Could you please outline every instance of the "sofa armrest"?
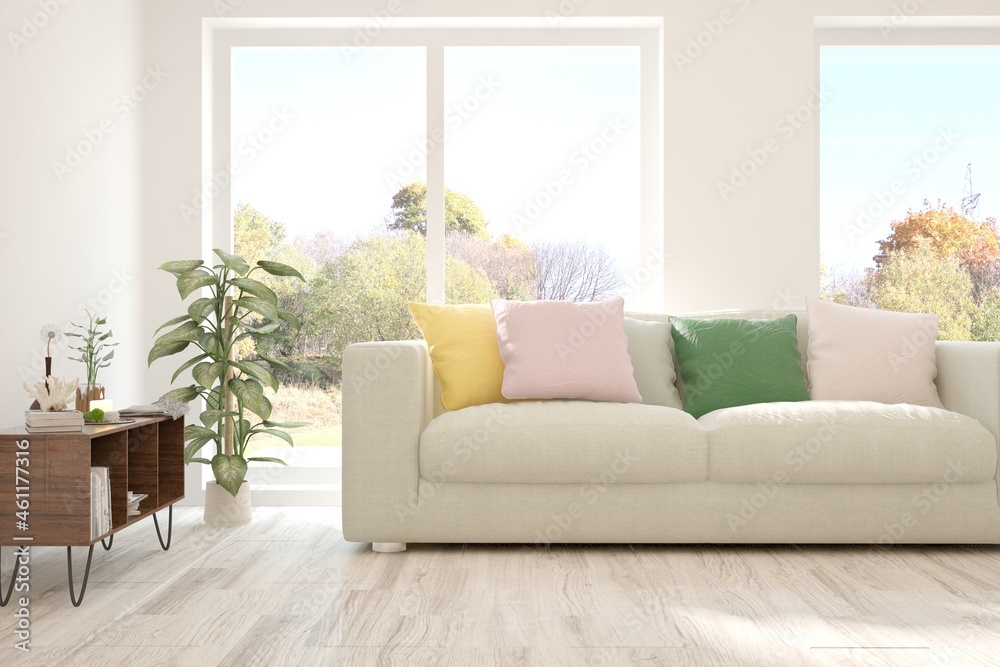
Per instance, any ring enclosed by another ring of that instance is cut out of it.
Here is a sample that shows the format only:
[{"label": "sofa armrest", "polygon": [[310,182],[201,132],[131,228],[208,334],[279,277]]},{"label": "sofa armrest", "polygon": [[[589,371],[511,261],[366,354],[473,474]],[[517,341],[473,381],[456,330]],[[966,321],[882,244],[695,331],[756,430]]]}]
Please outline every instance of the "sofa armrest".
[{"label": "sofa armrest", "polygon": [[[976,419],[994,435],[1000,444],[1000,342],[960,342],[940,341],[935,344],[938,370],[936,382],[941,400],[948,409]],[[1000,480],[1000,457],[998,457],[998,470],[994,478]]]},{"label": "sofa armrest", "polygon": [[346,540],[360,542],[406,542],[404,516],[408,507],[418,499],[419,467],[419,438],[427,423],[432,419],[433,375],[425,341],[399,341],[354,344],[345,349],[343,360],[342,396],[343,412],[343,533]]}]

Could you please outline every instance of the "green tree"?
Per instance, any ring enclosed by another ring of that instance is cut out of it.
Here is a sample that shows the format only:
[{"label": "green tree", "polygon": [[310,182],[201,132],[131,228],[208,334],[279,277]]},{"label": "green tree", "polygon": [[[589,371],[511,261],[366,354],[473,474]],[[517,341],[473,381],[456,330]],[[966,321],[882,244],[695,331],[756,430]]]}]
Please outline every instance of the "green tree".
[{"label": "green tree", "polygon": [[972,281],[967,271],[963,269],[957,256],[953,255],[941,256],[929,242],[917,242],[907,250],[891,251],[871,277],[870,295],[877,308],[891,311],[936,313],[939,317],[939,340],[969,340],[971,336],[973,316],[976,310]]},{"label": "green tree", "polygon": [[237,204],[233,214],[233,242],[235,254],[242,256],[252,265],[259,259],[273,259],[285,241],[286,235],[285,225],[266,216],[249,204],[241,202]]},{"label": "green tree", "polygon": [[[387,226],[390,231],[414,231],[426,236],[426,210],[427,188],[425,183],[416,182],[403,187],[393,196],[391,213]],[[481,209],[465,194],[446,189],[445,194],[445,232],[463,232],[470,235],[489,239],[487,223]]]},{"label": "green tree", "polygon": [[1000,341],[1000,287],[993,287],[982,293],[981,300],[973,321],[972,332],[972,339],[978,341]]},{"label": "green tree", "polygon": [[[314,283],[317,325],[332,343],[328,352],[334,364],[339,367],[344,348],[349,344],[366,341],[401,340],[419,338],[420,334],[408,310],[407,301],[424,301],[426,297],[426,240],[416,231],[407,231],[400,234],[379,234],[356,241],[336,260],[319,271]],[[492,283],[484,272],[455,257],[446,257],[448,302],[477,303],[487,301],[495,295]]]}]

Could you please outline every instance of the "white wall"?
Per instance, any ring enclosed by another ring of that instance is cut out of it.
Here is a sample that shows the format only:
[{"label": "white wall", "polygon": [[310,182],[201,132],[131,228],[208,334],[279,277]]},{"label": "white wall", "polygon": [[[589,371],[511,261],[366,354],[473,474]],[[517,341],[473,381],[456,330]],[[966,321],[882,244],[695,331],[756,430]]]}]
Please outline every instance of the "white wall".
[{"label": "white wall", "polygon": [[[31,400],[20,388],[23,375],[40,377],[43,366],[39,329],[50,322],[65,329],[70,321],[83,322],[85,307],[107,316],[119,345],[114,363],[97,378],[108,387],[108,396],[121,405],[144,399],[146,339],[143,323],[141,168],[141,108],[132,109],[118,98],[142,82],[141,7],[134,0],[4,0],[0,5],[0,90],[4,96],[0,109],[0,274],[4,288],[0,352],[0,425],[20,424]],[[83,364],[67,361],[65,349],[54,355],[54,375],[85,378]],[[52,163],[66,163],[67,147],[85,142],[87,155],[68,173],[57,175]]]}]

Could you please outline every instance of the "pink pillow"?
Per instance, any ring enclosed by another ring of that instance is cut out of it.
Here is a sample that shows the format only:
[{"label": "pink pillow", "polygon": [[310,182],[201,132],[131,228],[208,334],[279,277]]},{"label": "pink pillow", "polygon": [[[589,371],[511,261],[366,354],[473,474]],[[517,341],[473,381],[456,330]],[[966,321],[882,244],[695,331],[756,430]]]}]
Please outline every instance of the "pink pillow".
[{"label": "pink pillow", "polygon": [[938,328],[938,315],[895,312],[847,306],[816,299],[808,299],[808,371],[811,399],[816,400],[856,400],[895,404],[903,403],[943,408],[934,381],[937,373],[935,344]]},{"label": "pink pillow", "polygon": [[640,403],[642,399],[635,382],[623,317],[624,300],[620,297],[608,301],[583,303],[560,301],[521,301],[492,300],[492,305],[500,353],[504,366],[502,393],[507,399],[529,399],[572,398],[633,403]]}]

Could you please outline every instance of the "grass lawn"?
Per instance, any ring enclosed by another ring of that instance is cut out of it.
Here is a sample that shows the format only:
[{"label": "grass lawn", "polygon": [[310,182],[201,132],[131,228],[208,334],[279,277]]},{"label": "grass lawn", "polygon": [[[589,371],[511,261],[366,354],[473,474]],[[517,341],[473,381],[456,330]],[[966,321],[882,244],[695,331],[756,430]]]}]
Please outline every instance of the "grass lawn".
[{"label": "grass lawn", "polygon": [[[308,447],[339,447],[342,443],[342,427],[338,426],[298,431],[294,429],[288,431],[294,441],[295,448]],[[262,436],[253,438],[248,449],[249,455],[264,448],[274,446],[288,446],[283,439]]]}]

